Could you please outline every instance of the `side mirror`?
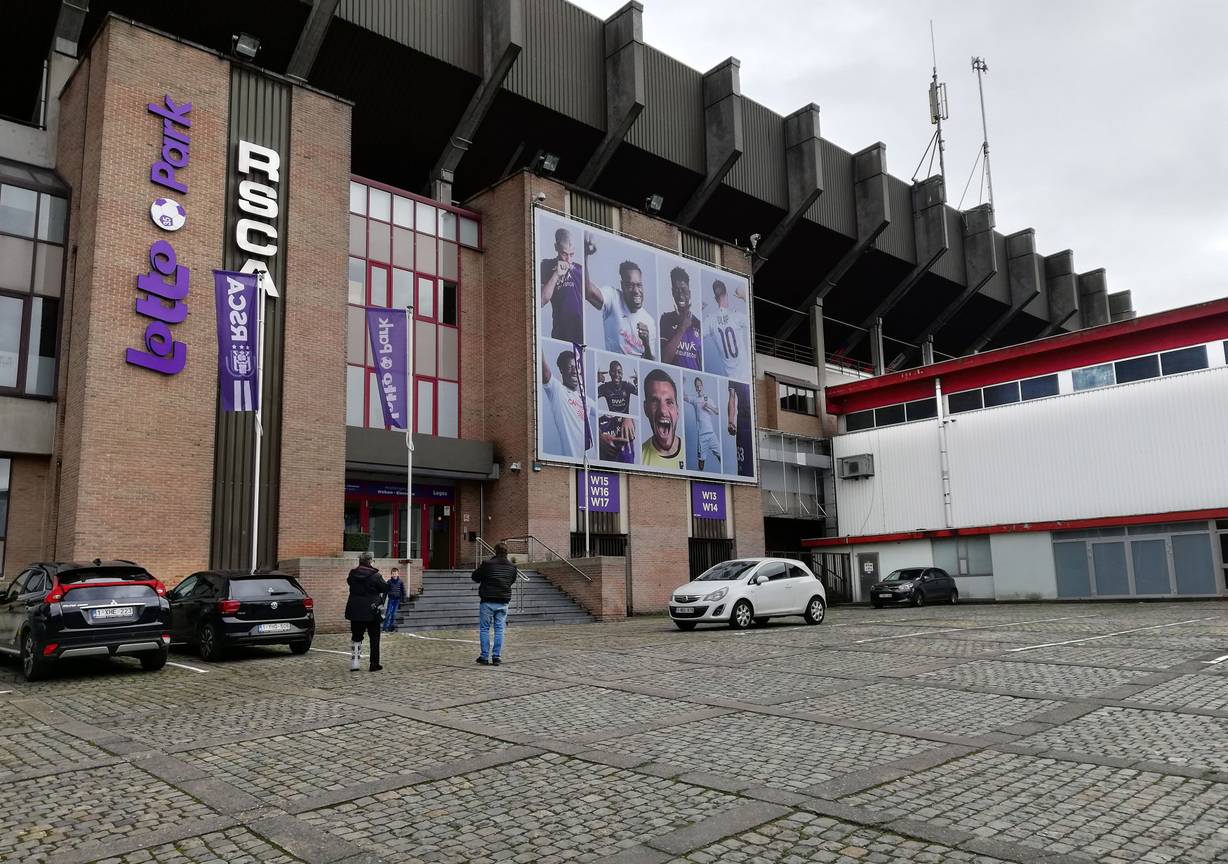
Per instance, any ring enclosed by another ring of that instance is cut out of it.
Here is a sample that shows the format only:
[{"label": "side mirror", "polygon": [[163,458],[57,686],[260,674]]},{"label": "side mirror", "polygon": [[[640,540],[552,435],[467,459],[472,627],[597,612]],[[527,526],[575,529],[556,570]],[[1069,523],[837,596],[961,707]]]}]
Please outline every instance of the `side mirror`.
[{"label": "side mirror", "polygon": [[753,580],[755,585],[761,585],[767,582],[768,578],[767,574],[760,573]]}]

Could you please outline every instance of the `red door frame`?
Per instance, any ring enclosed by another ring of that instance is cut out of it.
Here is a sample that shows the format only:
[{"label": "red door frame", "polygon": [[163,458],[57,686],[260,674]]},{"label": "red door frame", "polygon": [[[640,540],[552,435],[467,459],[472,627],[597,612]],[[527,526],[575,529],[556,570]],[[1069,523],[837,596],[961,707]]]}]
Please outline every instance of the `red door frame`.
[{"label": "red door frame", "polygon": [[[410,505],[420,505],[420,554],[422,561],[430,563],[430,546],[431,506],[446,506],[452,509],[448,516],[449,528],[449,550],[447,566],[451,569],[455,564],[456,545],[455,541],[456,523],[454,498],[443,499],[432,497],[414,495]],[[394,553],[392,557],[399,557],[396,553],[399,547],[400,536],[400,511],[407,506],[403,496],[354,493],[346,493],[345,502],[359,504],[359,528],[365,533],[369,533],[369,511],[371,503],[386,504],[392,506],[392,525],[391,548]]]}]

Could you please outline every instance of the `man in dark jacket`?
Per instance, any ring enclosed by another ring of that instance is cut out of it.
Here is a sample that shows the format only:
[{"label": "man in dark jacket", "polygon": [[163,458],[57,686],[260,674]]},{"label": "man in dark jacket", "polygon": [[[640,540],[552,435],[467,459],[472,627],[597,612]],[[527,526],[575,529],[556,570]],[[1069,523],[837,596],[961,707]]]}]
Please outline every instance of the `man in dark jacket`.
[{"label": "man in dark jacket", "polygon": [[372,556],[370,552],[363,552],[359,557],[359,565],[351,570],[347,578],[349,593],[344,617],[351,622],[352,648],[350,670],[357,671],[360,667],[364,631],[370,637],[371,648],[369,672],[381,671],[379,651],[382,597],[388,592],[388,586],[375,568],[371,566]]},{"label": "man in dark jacket", "polygon": [[[505,626],[512,586],[518,575],[517,568],[507,559],[508,549],[503,543],[495,545],[495,555],[480,565],[472,574],[472,581],[479,583],[480,613],[479,629],[481,653],[476,662],[483,665],[500,665]],[[490,641],[490,631],[493,625],[494,632],[493,653]]]}]

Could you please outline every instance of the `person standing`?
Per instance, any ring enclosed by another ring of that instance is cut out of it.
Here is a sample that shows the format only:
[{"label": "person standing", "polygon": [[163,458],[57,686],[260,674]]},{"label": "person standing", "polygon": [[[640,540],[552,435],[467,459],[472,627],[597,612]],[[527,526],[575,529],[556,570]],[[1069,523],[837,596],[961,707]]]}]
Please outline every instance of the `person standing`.
[{"label": "person standing", "polygon": [[[475,662],[482,665],[500,665],[508,607],[511,599],[511,590],[518,574],[517,568],[508,560],[508,550],[505,544],[499,543],[494,546],[494,556],[481,564],[472,574],[472,580],[479,584],[478,590],[480,601],[479,633],[481,653]],[[490,638],[492,625],[494,632],[493,647]]]},{"label": "person standing", "polygon": [[393,567],[388,581],[387,604],[383,624],[383,632],[396,632],[397,624],[397,614],[400,603],[405,596],[405,587],[400,577],[399,568]]},{"label": "person standing", "polygon": [[350,670],[355,672],[360,668],[363,634],[367,634],[371,644],[369,672],[381,671],[379,648],[382,598],[388,591],[388,585],[376,569],[371,564],[373,556],[370,552],[362,552],[359,557],[359,564],[348,574],[349,595],[344,616],[350,621],[352,642]]}]

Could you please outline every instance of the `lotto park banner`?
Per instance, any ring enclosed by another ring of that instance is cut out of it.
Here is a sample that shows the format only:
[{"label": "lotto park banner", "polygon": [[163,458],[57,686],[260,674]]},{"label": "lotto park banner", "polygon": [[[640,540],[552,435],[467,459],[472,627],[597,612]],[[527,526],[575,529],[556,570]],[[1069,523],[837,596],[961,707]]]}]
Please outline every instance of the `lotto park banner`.
[{"label": "lotto park banner", "polygon": [[535,275],[538,453],[542,461],[582,464],[587,454],[590,466],[746,483],[756,480],[754,421],[753,343],[748,279],[537,208],[535,212]]}]

